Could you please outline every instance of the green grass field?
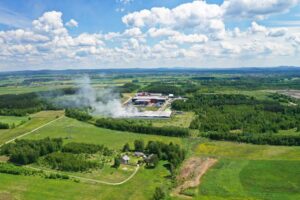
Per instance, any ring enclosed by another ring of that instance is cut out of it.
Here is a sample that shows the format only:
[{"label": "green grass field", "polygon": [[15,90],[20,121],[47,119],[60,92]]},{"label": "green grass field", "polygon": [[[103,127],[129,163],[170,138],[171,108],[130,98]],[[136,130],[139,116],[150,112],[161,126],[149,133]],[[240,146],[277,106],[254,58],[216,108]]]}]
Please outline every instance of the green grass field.
[{"label": "green grass field", "polygon": [[81,142],[106,145],[107,147],[121,149],[125,143],[129,143],[133,147],[134,140],[139,139],[143,139],[145,143],[150,140],[157,141],[155,140],[162,141],[167,143],[171,142],[181,144],[181,138],[172,137],[168,137],[152,135],[138,134],[134,133],[117,131],[106,129],[100,128],[93,125],[89,124],[65,117],[25,137],[27,139],[39,139],[47,137],[56,138],[54,137],[69,138],[64,140],[64,142]]},{"label": "green grass field", "polygon": [[24,117],[10,116],[0,116],[0,122],[9,124],[11,127],[14,123],[15,126],[21,125],[19,124],[26,122],[28,119],[28,117]]},{"label": "green grass field", "polygon": [[183,112],[185,113],[173,115],[171,118],[172,119],[157,120],[153,120],[153,126],[161,127],[164,126],[177,126],[185,128],[188,128],[192,120],[194,119],[195,115],[193,112]]},{"label": "green grass field", "polygon": [[232,160],[222,159],[202,178],[202,183],[199,188],[199,192],[196,199],[255,199],[276,200],[289,199],[291,200],[300,198],[300,169],[299,167],[300,161],[264,160]]},{"label": "green grass field", "polygon": [[204,200],[209,199],[222,199],[242,200],[246,199],[255,200],[290,199],[300,199],[300,147],[288,147],[263,145],[241,144],[232,142],[210,141],[203,141],[193,147],[195,155],[203,157],[214,157],[218,159],[218,163],[209,170],[204,176],[199,187],[192,191],[196,191],[196,195],[194,199]]},{"label": "green grass field", "polygon": [[194,150],[196,155],[207,157],[225,158],[234,159],[239,159],[260,160],[300,160],[300,147],[289,147],[281,146],[259,145],[245,144],[241,143],[229,142],[214,141],[212,142],[204,142],[196,146]]},{"label": "green grass field", "polygon": [[63,111],[43,111],[29,116],[32,118],[29,121],[22,125],[17,127],[18,128],[4,130],[0,130],[0,144],[1,144],[7,141],[32,130],[41,126],[44,124],[53,120],[58,116],[59,116],[63,115]]}]

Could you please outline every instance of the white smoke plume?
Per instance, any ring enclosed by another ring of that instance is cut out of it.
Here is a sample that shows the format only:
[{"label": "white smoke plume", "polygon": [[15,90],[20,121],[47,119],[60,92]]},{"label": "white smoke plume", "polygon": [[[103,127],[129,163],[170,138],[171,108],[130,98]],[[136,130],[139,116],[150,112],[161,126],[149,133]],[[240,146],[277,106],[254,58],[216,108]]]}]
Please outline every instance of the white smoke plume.
[{"label": "white smoke plume", "polygon": [[80,79],[76,81],[79,88],[78,92],[75,96],[74,101],[75,106],[82,106],[89,107],[91,114],[97,115],[101,115],[111,117],[131,117],[139,115],[138,109],[133,106],[123,106],[119,97],[119,94],[115,92],[111,89],[96,89],[92,87],[90,78],[86,75]]}]

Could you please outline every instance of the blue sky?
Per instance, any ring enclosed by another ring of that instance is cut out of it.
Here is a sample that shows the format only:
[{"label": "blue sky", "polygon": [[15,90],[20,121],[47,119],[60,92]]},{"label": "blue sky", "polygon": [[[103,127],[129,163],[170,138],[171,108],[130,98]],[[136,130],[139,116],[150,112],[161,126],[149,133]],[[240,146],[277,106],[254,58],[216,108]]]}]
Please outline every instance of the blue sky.
[{"label": "blue sky", "polygon": [[1,0],[0,5],[0,70],[39,69],[85,68],[153,67],[171,67],[175,66],[198,67],[232,67],[255,66],[300,65],[299,53],[300,49],[300,0],[225,0],[192,1],[184,0],[63,0]]}]

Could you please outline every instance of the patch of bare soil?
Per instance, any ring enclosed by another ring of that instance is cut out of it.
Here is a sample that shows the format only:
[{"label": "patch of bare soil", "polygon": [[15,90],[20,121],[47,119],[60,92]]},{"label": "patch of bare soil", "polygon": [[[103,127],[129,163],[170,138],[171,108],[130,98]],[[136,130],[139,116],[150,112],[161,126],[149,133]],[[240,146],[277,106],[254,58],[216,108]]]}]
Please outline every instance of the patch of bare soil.
[{"label": "patch of bare soil", "polygon": [[6,193],[0,193],[0,200],[13,200],[13,198],[11,194],[4,192]]},{"label": "patch of bare soil", "polygon": [[174,189],[173,194],[179,197],[186,198],[190,198],[192,197],[183,194],[182,192],[187,189],[197,187],[201,182],[201,177],[206,173],[208,169],[214,165],[217,161],[217,159],[211,158],[206,158],[192,157],[185,162],[177,178],[179,185]]}]

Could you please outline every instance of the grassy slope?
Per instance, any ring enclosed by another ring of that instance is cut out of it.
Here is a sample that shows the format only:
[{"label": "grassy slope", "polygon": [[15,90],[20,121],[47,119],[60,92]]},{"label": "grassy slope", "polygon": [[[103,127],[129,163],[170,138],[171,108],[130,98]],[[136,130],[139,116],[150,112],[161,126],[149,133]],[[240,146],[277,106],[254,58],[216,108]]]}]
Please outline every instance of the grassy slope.
[{"label": "grassy slope", "polygon": [[48,137],[55,137],[70,138],[63,141],[68,142],[81,142],[99,144],[103,144],[110,148],[117,148],[121,149],[125,143],[129,143],[133,147],[134,140],[138,139],[142,139],[146,142],[150,140],[157,140],[162,141],[168,143],[168,142],[181,143],[181,139],[174,137],[167,137],[152,135],[138,134],[127,132],[123,132],[106,129],[101,128],[82,122],[72,119],[68,118],[64,118],[31,134],[25,137],[28,139],[38,139]]},{"label": "grassy slope", "polygon": [[25,116],[25,117],[9,116],[0,116],[0,122],[9,124],[10,125],[15,124],[16,126],[20,124],[21,123],[23,122],[21,121],[27,121],[28,119],[29,118]]},{"label": "grassy slope", "polygon": [[23,134],[36,128],[37,128],[42,125],[55,119],[57,115],[58,116],[60,116],[64,113],[61,111],[44,111],[31,115],[31,118],[33,118],[26,123],[16,128],[7,130],[0,130],[0,144],[4,143],[4,142],[9,140],[15,137]]}]

